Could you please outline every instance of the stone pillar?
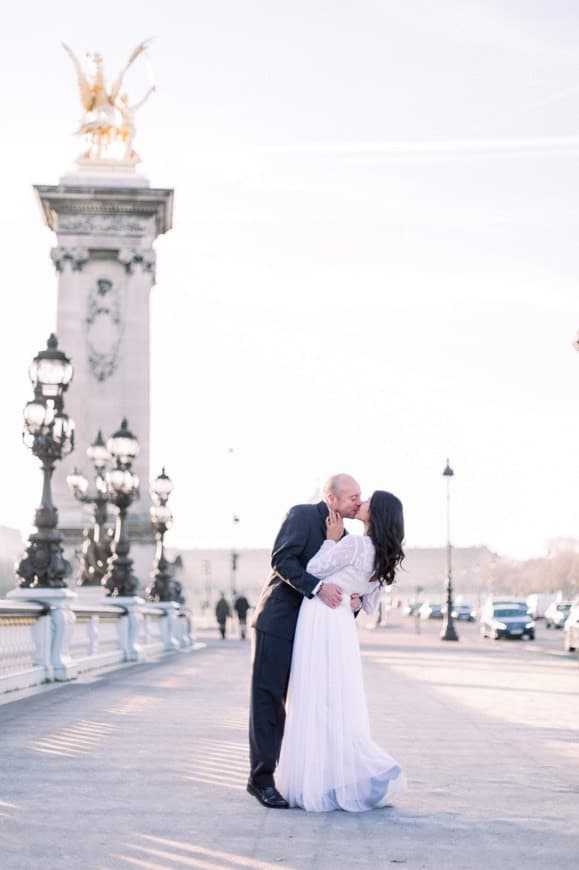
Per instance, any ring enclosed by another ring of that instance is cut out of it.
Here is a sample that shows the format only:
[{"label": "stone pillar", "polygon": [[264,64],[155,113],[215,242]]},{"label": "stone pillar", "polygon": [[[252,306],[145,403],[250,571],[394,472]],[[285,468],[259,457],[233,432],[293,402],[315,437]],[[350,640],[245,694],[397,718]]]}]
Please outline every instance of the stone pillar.
[{"label": "stone pillar", "polygon": [[75,615],[72,609],[72,605],[77,597],[76,593],[67,588],[19,588],[8,591],[6,598],[14,600],[33,601],[48,605],[50,609],[48,616],[40,618],[33,632],[34,654],[34,664],[45,667],[45,676],[48,681],[65,681],[75,679],[79,668],[70,655],[70,644],[75,621]]},{"label": "stone pillar", "polygon": [[153,243],[157,236],[168,231],[172,224],[173,190],[151,188],[143,176],[97,174],[93,177],[72,174],[64,177],[58,186],[35,186],[46,224],[56,235],[56,244],[51,253],[58,280],[57,332],[59,343],[73,360],[74,376],[66,401],[67,411],[76,423],[76,446],[72,455],[59,464],[53,478],[53,498],[59,512],[59,525],[69,546],[78,547],[87,517],[66,486],[66,477],[75,465],[89,473],[86,449],[101,429],[106,440],[126,417],[142,448],[133,468],[141,480],[141,498],[131,509],[129,528],[131,540],[146,549],[147,573],[141,579],[144,586],[150,567],[154,543],[149,521],[150,355],[150,292],[155,282],[155,254]]},{"label": "stone pillar", "polygon": [[181,646],[181,640],[179,636],[179,624],[178,622],[180,610],[180,606],[175,602],[154,602],[154,606],[161,608],[165,611],[165,616],[161,624],[161,633],[164,651],[178,650]]},{"label": "stone pillar", "polygon": [[108,606],[112,603],[124,606],[127,610],[126,615],[122,617],[118,624],[118,631],[119,643],[123,652],[126,661],[131,662],[140,661],[143,657],[143,650],[141,646],[138,642],[139,634],[139,626],[142,616],[140,612],[145,600],[136,596],[117,596],[113,598],[108,598],[104,601]]}]

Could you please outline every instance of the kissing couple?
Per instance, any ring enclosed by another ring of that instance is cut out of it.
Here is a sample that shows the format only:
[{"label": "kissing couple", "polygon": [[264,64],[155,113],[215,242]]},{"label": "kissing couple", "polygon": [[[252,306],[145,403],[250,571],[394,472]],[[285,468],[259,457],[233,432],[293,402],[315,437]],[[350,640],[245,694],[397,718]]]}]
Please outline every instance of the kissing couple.
[{"label": "kissing couple", "polygon": [[[369,614],[377,610],[383,585],[390,585],[403,558],[404,521],[401,501],[389,492],[375,491],[369,500],[362,502],[358,483],[349,475],[338,473],[325,482],[322,502],[295,506],[288,512],[275,541],[271,559],[272,573],[261,594],[255,611],[250,720],[250,774],[246,790],[268,808],[298,807],[319,813],[339,809],[356,813],[389,804],[392,798],[407,787],[400,765],[371,740],[355,615],[362,609]],[[344,530],[343,519],[358,519],[364,524],[364,535],[350,535]]]}]

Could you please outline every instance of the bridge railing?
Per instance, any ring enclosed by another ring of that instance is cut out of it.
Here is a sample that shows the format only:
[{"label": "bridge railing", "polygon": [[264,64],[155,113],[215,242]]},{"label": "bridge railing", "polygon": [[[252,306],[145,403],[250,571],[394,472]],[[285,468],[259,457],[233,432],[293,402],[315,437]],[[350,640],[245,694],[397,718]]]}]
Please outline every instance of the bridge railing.
[{"label": "bridge railing", "polygon": [[194,648],[190,613],[187,608],[172,602],[148,604],[141,599],[124,599],[123,602],[90,606],[73,603],[0,601],[0,693],[26,688],[46,682],[74,679],[80,672],[141,660],[172,651]]},{"label": "bridge railing", "polygon": [[30,685],[43,682],[45,678],[44,667],[38,662],[39,640],[42,619],[48,615],[50,607],[39,603],[23,603],[15,604],[0,600],[0,691],[7,691],[13,688],[19,688],[21,684]]}]

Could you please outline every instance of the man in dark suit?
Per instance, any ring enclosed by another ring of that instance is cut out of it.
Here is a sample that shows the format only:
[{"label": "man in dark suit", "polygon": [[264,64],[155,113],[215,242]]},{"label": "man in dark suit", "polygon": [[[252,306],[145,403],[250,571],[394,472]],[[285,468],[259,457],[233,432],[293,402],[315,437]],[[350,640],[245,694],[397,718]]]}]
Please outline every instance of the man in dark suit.
[{"label": "man in dark suit", "polygon": [[274,773],[279,757],[285,721],[285,701],[290,671],[293,642],[299,610],[304,596],[310,598],[316,595],[328,606],[333,608],[339,605],[342,595],[341,588],[330,582],[321,582],[306,571],[307,562],[319,549],[326,538],[326,519],[331,509],[344,518],[353,518],[361,505],[360,488],[356,481],[348,475],[340,474],[330,478],[323,487],[323,500],[316,505],[306,504],[292,507],[283,523],[275,541],[271,559],[272,573],[261,594],[254,615],[255,640],[251,692],[250,731],[250,775],[246,789],[265,806],[272,808],[288,808],[288,803],[275,788]]}]

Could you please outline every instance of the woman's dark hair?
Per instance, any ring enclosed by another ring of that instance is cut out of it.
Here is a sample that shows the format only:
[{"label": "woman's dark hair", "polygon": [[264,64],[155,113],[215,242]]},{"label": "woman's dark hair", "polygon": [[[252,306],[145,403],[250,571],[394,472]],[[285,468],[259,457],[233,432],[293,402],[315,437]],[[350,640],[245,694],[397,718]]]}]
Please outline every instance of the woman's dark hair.
[{"label": "woman's dark hair", "polygon": [[369,506],[369,525],[368,534],[374,545],[375,550],[374,577],[382,584],[391,585],[394,580],[396,569],[404,559],[402,544],[404,537],[404,521],[402,504],[398,498],[391,493],[379,490],[374,492],[370,499]]}]

